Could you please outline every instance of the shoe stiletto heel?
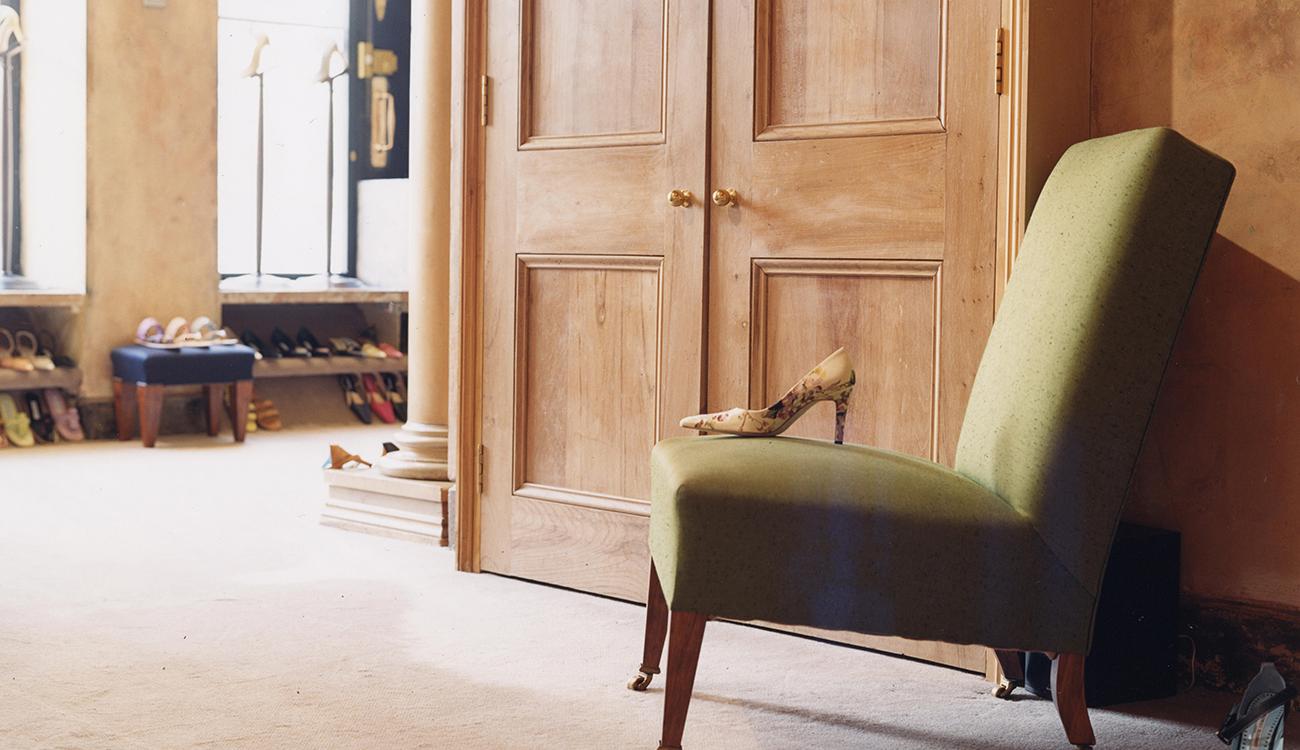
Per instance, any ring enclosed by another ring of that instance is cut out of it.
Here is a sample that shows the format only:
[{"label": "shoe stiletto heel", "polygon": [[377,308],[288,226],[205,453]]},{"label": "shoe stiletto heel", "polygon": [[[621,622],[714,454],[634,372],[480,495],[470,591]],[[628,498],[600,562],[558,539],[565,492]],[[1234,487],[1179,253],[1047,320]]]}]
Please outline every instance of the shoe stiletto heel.
[{"label": "shoe stiletto heel", "polygon": [[835,443],[842,443],[847,413],[847,402],[857,380],[849,357],[841,347],[810,371],[779,400],[765,409],[752,409],[734,408],[726,411],[687,417],[680,421],[680,427],[708,432],[745,436],[775,436],[785,431],[805,412],[816,403],[823,401],[833,401],[836,409]]},{"label": "shoe stiletto heel", "polygon": [[852,384],[848,389],[843,392],[841,396],[835,399],[836,420],[835,425],[835,436],[834,443],[843,445],[846,422],[848,405],[848,401],[852,391]]}]

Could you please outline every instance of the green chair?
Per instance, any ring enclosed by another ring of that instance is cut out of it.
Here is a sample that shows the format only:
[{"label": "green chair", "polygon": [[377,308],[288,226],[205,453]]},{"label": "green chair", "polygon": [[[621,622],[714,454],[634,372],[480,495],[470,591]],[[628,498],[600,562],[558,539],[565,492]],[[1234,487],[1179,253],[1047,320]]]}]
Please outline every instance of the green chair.
[{"label": "green chair", "polygon": [[1018,678],[1020,650],[1052,654],[1053,697],[1070,743],[1087,747],[1095,742],[1085,703],[1083,671],[1105,565],[1136,462],[1178,328],[1234,177],[1232,165],[1169,129],[1155,128],[1086,141],[1067,150],[1042,191],[981,361],[961,430],[954,469],[881,449],[794,438],[687,437],[662,440],[652,452],[651,579],[643,664],[629,688],[643,691],[657,669],[672,615],[661,748],[679,748],[707,619],[752,620],[992,647],[1011,681]]}]

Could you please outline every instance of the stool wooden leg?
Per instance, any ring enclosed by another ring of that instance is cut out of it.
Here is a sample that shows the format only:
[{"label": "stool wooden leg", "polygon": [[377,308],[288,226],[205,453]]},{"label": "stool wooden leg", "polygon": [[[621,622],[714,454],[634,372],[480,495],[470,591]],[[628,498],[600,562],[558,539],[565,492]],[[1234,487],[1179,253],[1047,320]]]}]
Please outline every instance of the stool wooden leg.
[{"label": "stool wooden leg", "polygon": [[240,380],[230,385],[230,413],[235,441],[241,443],[245,441],[248,414],[253,388],[253,380]]},{"label": "stool wooden leg", "polygon": [[126,384],[119,378],[114,377],[113,381],[114,403],[114,412],[118,439],[123,441],[131,439],[135,431],[135,388],[134,384]]},{"label": "stool wooden leg", "polygon": [[684,727],[691,697],[707,616],[688,612],[671,612],[667,679],[666,683],[662,733],[659,746],[660,750],[680,750]]},{"label": "stool wooden leg", "polygon": [[1085,655],[1077,653],[1061,653],[1053,660],[1051,669],[1052,697],[1069,741],[1078,747],[1092,747],[1095,743],[1095,737],[1088,715],[1084,675]]},{"label": "stool wooden leg", "polygon": [[993,691],[994,696],[1003,699],[1009,699],[1014,690],[1019,687],[1023,687],[1025,683],[1025,678],[1022,660],[1023,652],[1012,650],[995,649],[995,654],[1002,672],[1002,677]]},{"label": "stool wooden leg", "polygon": [[660,663],[669,623],[669,609],[657,573],[652,560],[649,581],[642,664],[627,686],[634,691],[645,691],[651,683],[654,674],[660,674]]},{"label": "stool wooden leg", "polygon": [[154,447],[158,436],[162,413],[164,389],[164,385],[154,384],[139,384],[135,387],[139,414],[141,439],[144,447],[150,448]]},{"label": "stool wooden leg", "polygon": [[224,386],[220,384],[204,384],[204,390],[206,405],[206,422],[209,436],[216,436],[219,432]]}]

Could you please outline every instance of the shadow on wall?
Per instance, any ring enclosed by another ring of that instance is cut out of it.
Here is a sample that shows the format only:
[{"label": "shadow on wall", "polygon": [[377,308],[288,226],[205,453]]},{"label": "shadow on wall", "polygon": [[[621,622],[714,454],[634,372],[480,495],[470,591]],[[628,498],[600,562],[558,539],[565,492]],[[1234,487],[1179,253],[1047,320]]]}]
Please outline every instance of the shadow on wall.
[{"label": "shadow on wall", "polygon": [[1300,529],[1300,341],[1300,177],[1300,101],[1294,85],[1300,73],[1300,3],[1275,0],[1093,0],[1092,131],[1097,136],[1165,124],[1233,162],[1238,176],[1177,344],[1138,469],[1128,515],[1133,520],[1183,531],[1183,586],[1191,595],[1300,607],[1300,547],[1294,543]]},{"label": "shadow on wall", "polygon": [[1129,515],[1133,520],[1181,530],[1184,536],[1184,587],[1190,591],[1228,597],[1294,603],[1297,599],[1295,571],[1300,569],[1300,546],[1294,544],[1299,516],[1294,501],[1300,482],[1300,467],[1296,463],[1300,405],[1300,282],[1219,234],[1213,244],[1175,348],[1138,468]]}]

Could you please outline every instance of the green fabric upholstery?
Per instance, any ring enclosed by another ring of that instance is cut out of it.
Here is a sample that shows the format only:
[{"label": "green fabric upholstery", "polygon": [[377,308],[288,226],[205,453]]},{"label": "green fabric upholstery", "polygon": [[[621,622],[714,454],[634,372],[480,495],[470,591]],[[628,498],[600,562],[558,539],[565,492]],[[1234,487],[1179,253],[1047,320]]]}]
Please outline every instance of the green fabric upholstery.
[{"label": "green fabric upholstery", "polygon": [[[1086,639],[1087,621],[1054,618],[1089,605],[1092,600],[1054,556],[1022,514],[981,485],[929,461],[868,447],[794,438],[674,438],[660,443],[651,455],[653,487],[673,489],[671,498],[656,494],[650,522],[653,556],[671,608],[729,617],[957,642],[1007,645],[1032,643],[1044,617],[1054,629]],[[1024,607],[1034,614],[1021,618],[1007,615]]]},{"label": "green fabric upholstery", "polygon": [[977,375],[960,437],[955,470],[878,449],[791,438],[678,438],[662,441],[652,453],[651,553],[671,609],[725,617],[1020,649],[1087,652],[1102,575],[1129,482],[1178,327],[1233,178],[1233,166],[1168,129],[1151,129],[1086,141],[1064,154],[1040,196]]},{"label": "green fabric upholstery", "polygon": [[1233,180],[1233,166],[1169,129],[1154,128],[1093,140],[1073,146],[1054,169],[1040,197],[977,374],[960,437],[955,466],[958,471],[994,491],[1031,519],[1038,531],[1085,588],[1096,595],[1132,473],[1180,322]]}]

